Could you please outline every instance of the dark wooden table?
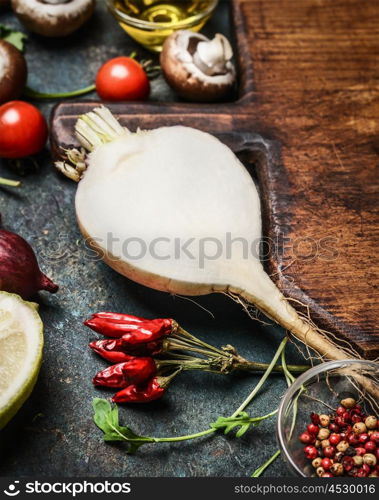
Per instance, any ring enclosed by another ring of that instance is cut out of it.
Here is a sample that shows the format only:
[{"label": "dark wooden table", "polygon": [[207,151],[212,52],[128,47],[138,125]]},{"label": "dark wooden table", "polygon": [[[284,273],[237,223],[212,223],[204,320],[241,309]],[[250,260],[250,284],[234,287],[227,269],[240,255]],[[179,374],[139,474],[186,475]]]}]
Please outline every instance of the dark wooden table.
[{"label": "dark wooden table", "polygon": [[[42,156],[38,171],[25,177],[21,190],[0,189],[0,207],[6,226],[27,238],[37,250],[43,269],[62,287],[56,296],[43,296],[41,312],[46,328],[44,361],[37,386],[29,401],[0,436],[0,475],[113,476],[248,476],[277,450],[274,417],[240,439],[218,436],[187,443],[144,448],[134,457],[126,456],[123,445],[106,445],[92,421],[91,401],[94,396],[110,396],[111,392],[95,390],[91,384],[91,375],[106,365],[89,351],[86,344],[95,336],[80,323],[91,313],[100,309],[125,311],[146,316],[173,316],[189,330],[218,345],[233,343],[247,358],[269,362],[283,334],[282,330],[272,327],[263,327],[249,319],[236,304],[221,296],[209,296],[191,301],[146,289],[119,276],[102,263],[88,260],[75,220],[73,202],[76,186],[55,173],[48,153]],[[231,414],[247,395],[257,380],[254,376],[223,377],[209,374],[186,373],[177,380],[163,400],[149,406],[121,409],[121,419],[141,434],[164,436],[192,433],[204,429],[219,416]],[[91,82],[99,65],[110,57],[128,53],[137,48],[141,56],[146,56],[123,32],[99,2],[95,16],[85,28],[71,38],[61,41],[48,41],[30,34],[27,52],[30,85],[40,90],[63,91],[81,87]],[[262,415],[274,409],[285,389],[285,383],[281,376],[273,376],[249,410],[252,415]],[[208,32],[222,31],[228,34],[227,2],[222,2],[217,14],[207,27]],[[175,100],[162,78],[153,83],[152,99],[156,101]],[[280,476],[288,474],[285,464],[279,458],[266,474]],[[0,14],[0,22],[19,28],[19,24],[11,14]],[[1,161],[0,174],[18,177]],[[289,362],[302,361],[295,349],[290,349]],[[39,104],[47,116],[53,103]]]}]

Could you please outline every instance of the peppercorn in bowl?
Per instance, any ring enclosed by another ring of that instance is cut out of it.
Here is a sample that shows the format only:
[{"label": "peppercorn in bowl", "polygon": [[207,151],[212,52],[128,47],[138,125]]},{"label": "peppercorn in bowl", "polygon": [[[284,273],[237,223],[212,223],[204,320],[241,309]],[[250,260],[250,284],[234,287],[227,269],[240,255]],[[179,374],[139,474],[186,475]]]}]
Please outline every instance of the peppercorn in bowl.
[{"label": "peppercorn in bowl", "polygon": [[379,398],[379,363],[361,360],[343,360],[323,363],[309,370],[298,378],[286,392],[279,407],[277,427],[277,436],[283,457],[294,475],[305,477],[317,476],[322,477],[379,477],[379,421],[378,416]]}]

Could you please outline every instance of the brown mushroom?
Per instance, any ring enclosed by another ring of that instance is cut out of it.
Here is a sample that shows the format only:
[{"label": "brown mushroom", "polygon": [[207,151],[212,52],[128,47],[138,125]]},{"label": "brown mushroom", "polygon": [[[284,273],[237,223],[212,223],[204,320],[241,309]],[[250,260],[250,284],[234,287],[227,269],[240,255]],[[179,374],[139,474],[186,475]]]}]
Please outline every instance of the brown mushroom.
[{"label": "brown mushroom", "polygon": [[27,68],[25,59],[23,55],[16,47],[4,40],[0,40],[0,104],[1,104],[10,100],[17,99],[21,94],[25,86],[27,77]]},{"label": "brown mushroom", "polygon": [[231,46],[227,38],[218,33],[212,41],[203,35],[187,30],[181,30],[174,33],[167,38],[164,44],[160,60],[163,73],[169,85],[176,91],[179,96],[192,101],[214,101],[219,100],[227,96],[233,88],[236,76],[235,66],[232,61],[233,53]]},{"label": "brown mushroom", "polygon": [[11,0],[13,9],[23,24],[32,32],[48,37],[59,37],[68,35],[72,33],[82,26],[90,17],[94,11],[95,0]]}]

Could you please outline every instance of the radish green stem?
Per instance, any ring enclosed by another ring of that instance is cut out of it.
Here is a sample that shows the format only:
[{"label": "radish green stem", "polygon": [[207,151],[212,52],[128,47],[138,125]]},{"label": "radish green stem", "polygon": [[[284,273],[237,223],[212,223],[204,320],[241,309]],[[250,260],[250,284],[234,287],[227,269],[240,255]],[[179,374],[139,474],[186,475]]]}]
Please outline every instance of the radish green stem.
[{"label": "radish green stem", "polygon": [[5,186],[13,187],[17,187],[21,186],[21,182],[20,181],[16,181],[0,177],[0,185]]},{"label": "radish green stem", "polygon": [[285,375],[286,380],[288,387],[295,381],[295,377],[289,372],[291,371],[287,365],[285,355],[285,350],[283,350],[281,356],[281,360],[283,371]]},{"label": "radish green stem", "polygon": [[274,356],[266,371],[258,383],[250,394],[237,410],[233,413],[232,417],[239,415],[250,403],[259,391],[273,370],[276,364],[288,341],[287,337],[285,337],[280,344],[279,347]]},{"label": "radish green stem", "polygon": [[[174,442],[187,440],[194,439],[216,432],[217,429],[213,428],[210,428],[205,430],[198,433],[188,435],[184,436],[164,438],[153,438],[155,442]],[[261,417],[251,418],[250,421],[253,422],[261,422],[261,421],[271,417],[272,416],[277,413],[277,410],[273,411],[268,414]]]},{"label": "radish green stem", "polygon": [[[288,387],[295,381],[295,377],[289,371],[285,356],[285,349],[283,349],[281,353],[281,359],[283,371],[285,375],[286,380]],[[280,455],[279,449],[272,457],[261,466],[252,473],[251,477],[259,477]],[[297,407],[298,399],[301,393],[304,389],[302,386],[302,389],[297,396],[294,403],[294,411],[290,433],[291,436],[295,427],[297,412]]]},{"label": "radish green stem", "polygon": [[281,452],[278,450],[270,459],[257,469],[255,470],[251,476],[252,477],[260,477],[267,467],[278,458]]},{"label": "radish green stem", "polygon": [[96,147],[110,142],[120,136],[129,132],[126,128],[122,127],[109,110],[103,106],[101,106],[88,113],[81,116],[78,120],[75,127],[76,135],[82,146],[89,151],[93,151]]},{"label": "radish green stem", "polygon": [[84,88],[72,91],[65,92],[59,93],[45,93],[37,91],[29,87],[25,87],[24,92],[24,96],[35,99],[48,99],[63,98],[67,98],[79,96],[84,95],[93,91],[97,88],[92,84]]}]

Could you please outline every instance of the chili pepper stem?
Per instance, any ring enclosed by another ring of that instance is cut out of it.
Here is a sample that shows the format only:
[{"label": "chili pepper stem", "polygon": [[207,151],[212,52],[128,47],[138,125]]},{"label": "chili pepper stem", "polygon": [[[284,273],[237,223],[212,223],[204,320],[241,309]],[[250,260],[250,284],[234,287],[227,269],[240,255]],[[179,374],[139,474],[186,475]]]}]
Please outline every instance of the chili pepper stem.
[{"label": "chili pepper stem", "polygon": [[[183,370],[201,370],[214,373],[225,374],[240,370],[250,373],[264,372],[269,368],[270,364],[249,361],[239,356],[234,356],[230,355],[223,357],[220,356],[204,359],[197,357],[183,355],[179,354],[175,355],[170,353],[173,359],[169,360],[157,360],[157,365],[161,368],[169,368],[175,366],[181,366]],[[272,368],[272,372],[279,373],[284,373],[289,382],[293,382],[294,378],[290,372],[297,373],[302,373],[308,370],[310,366],[304,365],[285,365],[282,360],[282,365],[277,364]],[[179,344],[170,344],[170,347],[180,350],[185,348]],[[207,352],[200,349],[192,349],[196,353],[207,354]]]},{"label": "chili pepper stem", "polygon": [[[270,364],[255,362],[251,362],[247,360],[239,360],[234,364],[234,369],[243,371],[252,372],[261,372],[266,371]],[[283,363],[280,365],[275,365],[272,370],[272,372],[280,373],[289,374],[291,378],[290,379],[293,383],[294,378],[290,373],[303,373],[309,369],[309,365],[288,365],[284,366]]]},{"label": "chili pepper stem", "polygon": [[181,327],[179,326],[178,330],[179,331],[177,332],[186,337],[194,343],[194,344],[203,346],[203,347],[220,355],[225,355],[225,352],[213,346],[202,341],[185,330]]},{"label": "chili pepper stem", "polygon": [[[264,363],[251,362],[240,356],[236,352],[233,346],[226,346],[223,350],[215,347],[202,341],[185,330],[183,328],[179,327],[176,335],[171,336],[176,341],[168,341],[168,348],[174,350],[187,350],[201,354],[214,359],[216,353],[218,358],[223,357],[227,361],[229,360],[231,367],[230,371],[237,370],[252,372],[258,372],[265,371],[269,365]],[[282,365],[276,365],[273,369],[274,372],[283,373],[285,374],[289,372],[298,373],[302,373],[310,368],[306,365],[289,365],[288,367],[282,363]],[[291,374],[287,378],[294,380]],[[186,338],[182,340],[181,335]],[[189,342],[190,346],[186,347]],[[192,345],[196,347],[191,347]]]},{"label": "chili pepper stem", "polygon": [[158,382],[161,388],[166,388],[177,375],[182,371],[183,371],[182,367],[179,367],[175,372],[168,376],[157,376]]},{"label": "chili pepper stem", "polygon": [[[199,347],[195,347],[192,345],[187,344],[185,341],[182,341],[175,338],[171,339],[173,340],[168,340],[166,344],[166,349],[169,350],[178,350],[183,351],[183,350],[197,353],[202,354],[208,357],[214,357],[215,355],[214,353],[208,350],[203,349]],[[221,354],[217,354],[218,358]],[[225,354],[224,355],[226,358]]]},{"label": "chili pepper stem", "polygon": [[203,362],[199,359],[187,360],[182,360],[179,359],[175,360],[157,360],[156,363],[158,369],[165,368],[180,367],[183,371],[192,370],[205,370],[209,367],[209,363],[205,360]]}]

